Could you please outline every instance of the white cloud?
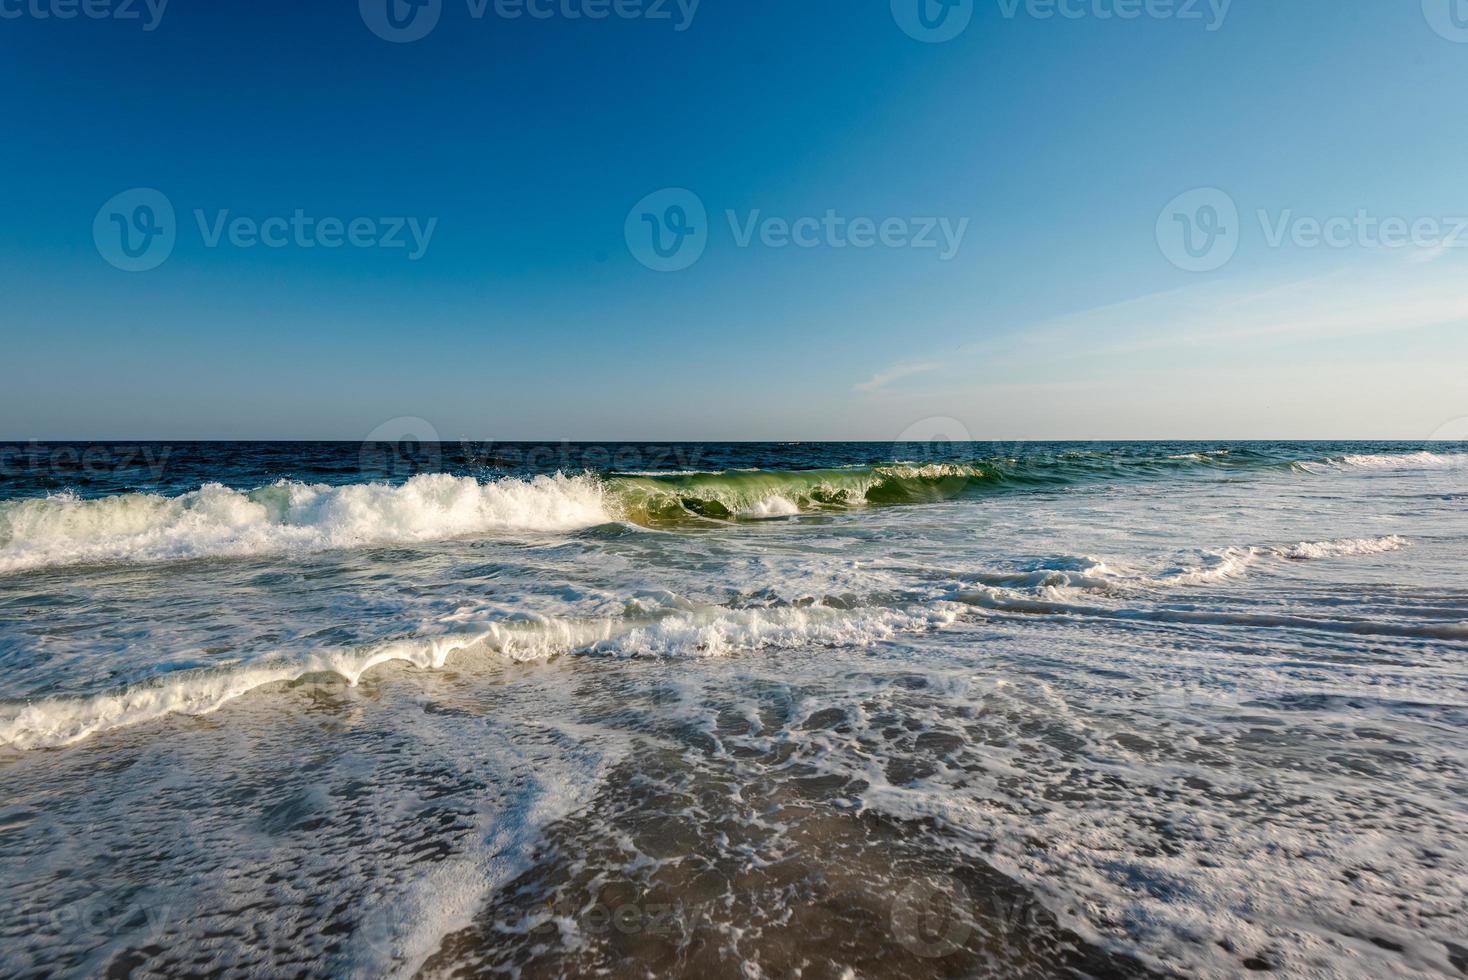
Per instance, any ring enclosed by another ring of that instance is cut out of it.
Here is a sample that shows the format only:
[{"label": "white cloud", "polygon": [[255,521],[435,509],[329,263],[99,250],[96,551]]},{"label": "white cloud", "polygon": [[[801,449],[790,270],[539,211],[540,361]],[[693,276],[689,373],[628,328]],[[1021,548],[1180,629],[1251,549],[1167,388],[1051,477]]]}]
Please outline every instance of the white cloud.
[{"label": "white cloud", "polygon": [[942,366],[935,362],[922,362],[920,363],[900,363],[874,374],[869,380],[854,385],[854,390],[868,393],[878,391],[899,380],[919,374],[937,370]]}]

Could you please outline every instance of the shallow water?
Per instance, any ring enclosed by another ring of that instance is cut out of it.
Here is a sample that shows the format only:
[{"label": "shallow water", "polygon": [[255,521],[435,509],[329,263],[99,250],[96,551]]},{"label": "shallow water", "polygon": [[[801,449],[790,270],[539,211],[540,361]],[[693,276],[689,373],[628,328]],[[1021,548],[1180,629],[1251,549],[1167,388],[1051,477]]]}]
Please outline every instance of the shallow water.
[{"label": "shallow water", "polygon": [[30,446],[0,467],[0,974],[204,972],[400,974],[871,976],[1233,975],[1255,968],[1302,976],[1461,976],[1468,968],[1468,456],[1450,444],[1076,444],[1072,445],[378,446],[306,444],[91,447]]}]

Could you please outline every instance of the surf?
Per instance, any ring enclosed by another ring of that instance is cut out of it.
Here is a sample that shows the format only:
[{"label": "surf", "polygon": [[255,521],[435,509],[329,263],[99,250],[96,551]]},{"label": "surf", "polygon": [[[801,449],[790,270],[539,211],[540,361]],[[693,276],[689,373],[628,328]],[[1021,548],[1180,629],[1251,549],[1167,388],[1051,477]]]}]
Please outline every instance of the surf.
[{"label": "surf", "polygon": [[397,663],[422,671],[442,670],[455,656],[478,653],[509,664],[543,661],[570,654],[619,659],[719,658],[741,652],[809,646],[856,647],[952,624],[957,607],[941,605],[869,605],[850,608],[818,602],[735,609],[698,603],[667,593],[653,593],[630,600],[621,617],[586,618],[480,615],[466,609],[445,618],[437,635],[414,636],[355,648],[264,655],[248,663],[167,673],[118,689],[0,705],[0,744],[21,750],[67,746],[95,735],[176,715],[205,716],[254,691],[281,685],[289,686],[315,680],[357,687],[369,673],[387,664]]},{"label": "surf", "polygon": [[1468,458],[1422,451],[1307,457],[1262,447],[1236,446],[1187,452],[1141,451],[1136,446],[1107,449],[1024,450],[1017,455],[996,454],[968,461],[900,460],[805,469],[752,468],[712,471],[449,474],[425,472],[400,482],[330,484],[284,479],[247,490],[212,481],[175,495],[133,492],[86,498],[69,489],[44,496],[0,500],[0,575],[53,567],[300,554],[372,546],[414,545],[466,536],[571,533],[617,523],[634,528],[682,530],[861,511],[879,507],[927,505],[997,494],[1057,491],[1099,483],[1218,479],[1244,470],[1310,479],[1328,472],[1421,469],[1445,471]]}]

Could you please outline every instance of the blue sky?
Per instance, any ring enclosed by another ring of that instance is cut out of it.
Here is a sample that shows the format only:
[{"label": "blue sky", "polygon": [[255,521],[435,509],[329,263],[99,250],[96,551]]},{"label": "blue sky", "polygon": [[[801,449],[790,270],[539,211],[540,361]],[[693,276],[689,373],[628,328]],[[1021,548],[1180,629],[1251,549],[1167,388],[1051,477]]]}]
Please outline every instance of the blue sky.
[{"label": "blue sky", "polygon": [[[1468,11],[1438,0],[1131,0],[961,0],[942,22],[952,39],[923,38],[915,0],[667,0],[533,0],[542,16],[507,17],[518,0],[438,0],[437,23],[417,41],[380,38],[386,1],[140,0],[106,17],[59,17],[68,0],[0,0],[0,197],[0,317],[9,357],[0,396],[0,438],[361,438],[404,416],[425,420],[442,439],[894,439],[926,426],[988,438],[1425,437],[1468,412],[1468,190],[1461,101],[1468,84]],[[121,229],[140,237],[137,188],[157,190],[174,214],[167,253],[145,272],[117,267]],[[636,229],[671,231],[669,202],[694,201],[699,230],[660,272]],[[1399,244],[1381,223],[1411,228]],[[1202,257],[1178,249],[1188,231]]]}]

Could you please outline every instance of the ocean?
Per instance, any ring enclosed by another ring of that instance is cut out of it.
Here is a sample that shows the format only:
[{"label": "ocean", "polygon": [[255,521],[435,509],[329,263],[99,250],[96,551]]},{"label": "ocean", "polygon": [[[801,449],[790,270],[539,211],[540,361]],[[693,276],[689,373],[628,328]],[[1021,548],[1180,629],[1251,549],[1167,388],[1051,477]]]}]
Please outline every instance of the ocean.
[{"label": "ocean", "polygon": [[992,443],[918,444],[665,444],[25,443],[0,453],[0,976],[166,975],[883,977],[1465,976],[1468,959],[1468,454],[1459,443]]}]

